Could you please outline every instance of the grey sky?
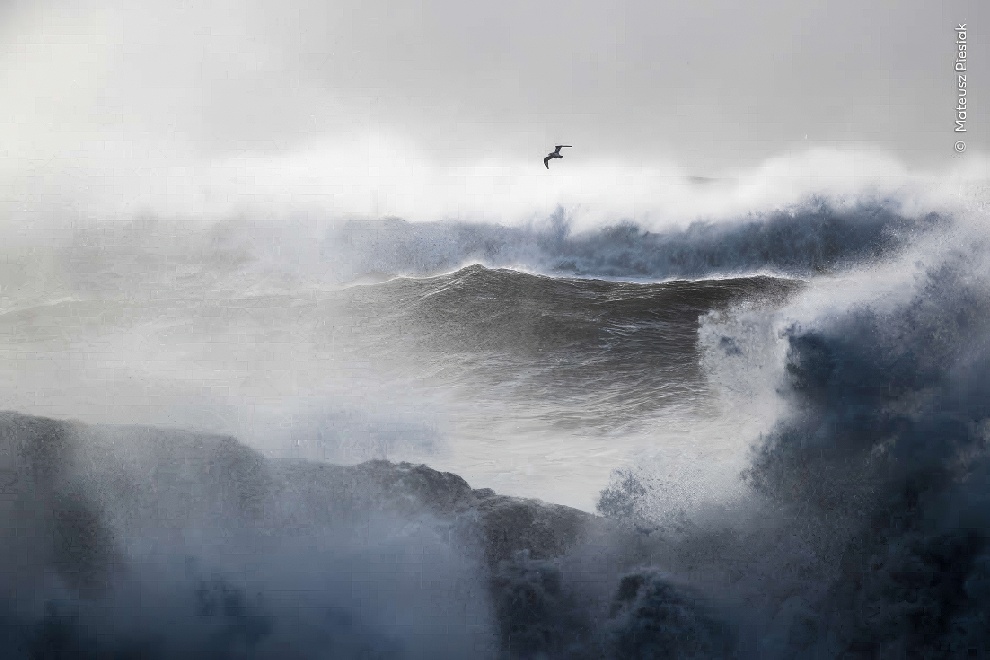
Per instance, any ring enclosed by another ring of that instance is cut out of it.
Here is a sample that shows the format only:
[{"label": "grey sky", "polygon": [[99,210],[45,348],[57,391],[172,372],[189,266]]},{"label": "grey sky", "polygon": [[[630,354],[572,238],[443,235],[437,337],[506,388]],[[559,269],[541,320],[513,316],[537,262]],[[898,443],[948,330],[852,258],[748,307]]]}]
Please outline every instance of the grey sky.
[{"label": "grey sky", "polygon": [[[314,28],[300,32],[295,17],[270,23],[269,31],[310,82],[368,104],[373,118],[423,137],[424,143],[458,154],[475,140],[486,149],[529,150],[533,139],[576,141],[590,149],[616,157],[647,158],[658,151],[676,154],[676,161],[708,166],[766,157],[807,138],[819,144],[855,145],[867,141],[921,162],[928,156],[950,156],[955,84],[951,64],[957,20],[978,25],[986,3],[862,2],[797,3],[792,1],[663,3],[629,0],[611,3],[591,2],[410,3],[401,10],[390,9],[397,3],[363,3],[360,11],[337,2],[334,11],[311,10],[305,22]],[[990,68],[988,45],[975,27],[971,36],[984,69]],[[978,115],[971,123],[975,130],[989,114],[977,93],[972,101]]]},{"label": "grey sky", "polygon": [[[0,77],[8,96],[1,111],[8,166],[19,159],[71,159],[75,145],[109,144],[137,159],[227,158],[245,153],[279,155],[310,144],[386,133],[407,140],[438,163],[468,164],[485,159],[532,159],[538,166],[549,146],[562,141],[577,146],[564,163],[594,156],[634,166],[671,159],[700,175],[809,147],[876,147],[915,167],[931,167],[987,152],[990,100],[990,5],[982,0],[802,3],[790,0],[666,2],[627,0],[611,2],[418,0],[409,2],[362,0],[245,2],[134,2],[70,3],[9,1],[1,5]],[[955,24],[970,24],[970,113],[967,154],[953,154]]]}]

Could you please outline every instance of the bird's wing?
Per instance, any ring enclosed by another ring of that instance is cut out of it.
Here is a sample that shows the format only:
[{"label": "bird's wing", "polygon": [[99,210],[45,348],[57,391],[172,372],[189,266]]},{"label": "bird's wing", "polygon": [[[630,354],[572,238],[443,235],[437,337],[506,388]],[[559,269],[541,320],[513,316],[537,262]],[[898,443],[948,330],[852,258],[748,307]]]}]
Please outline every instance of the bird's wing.
[{"label": "bird's wing", "polygon": [[560,152],[558,151],[562,148],[568,147],[570,147],[573,145],[556,145],[555,147],[555,151]]},{"label": "bird's wing", "polygon": [[547,169],[549,169],[548,160],[549,162],[550,157],[548,156],[543,159],[545,165]]}]

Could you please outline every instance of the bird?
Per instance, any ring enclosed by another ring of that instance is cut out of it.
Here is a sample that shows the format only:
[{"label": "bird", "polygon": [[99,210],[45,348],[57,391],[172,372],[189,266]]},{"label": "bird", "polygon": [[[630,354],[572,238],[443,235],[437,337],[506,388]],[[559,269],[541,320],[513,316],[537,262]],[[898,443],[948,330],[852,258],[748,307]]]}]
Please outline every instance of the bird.
[{"label": "bird", "polygon": [[548,163],[550,159],[563,158],[563,157],[560,153],[560,149],[567,147],[571,147],[571,145],[556,145],[554,151],[548,154],[543,160],[545,165],[548,170],[549,168]]}]

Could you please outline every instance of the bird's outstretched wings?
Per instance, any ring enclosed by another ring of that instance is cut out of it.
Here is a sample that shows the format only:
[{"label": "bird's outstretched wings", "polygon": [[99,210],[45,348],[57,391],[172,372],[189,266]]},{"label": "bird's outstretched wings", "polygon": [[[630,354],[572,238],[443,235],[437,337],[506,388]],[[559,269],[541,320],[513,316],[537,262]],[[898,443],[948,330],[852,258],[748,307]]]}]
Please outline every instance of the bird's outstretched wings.
[{"label": "bird's outstretched wings", "polygon": [[555,151],[558,153],[561,148],[570,147],[573,145],[556,145],[555,147]]},{"label": "bird's outstretched wings", "polygon": [[549,159],[549,156],[543,159],[544,163],[546,168],[549,169],[548,162],[550,158]]}]

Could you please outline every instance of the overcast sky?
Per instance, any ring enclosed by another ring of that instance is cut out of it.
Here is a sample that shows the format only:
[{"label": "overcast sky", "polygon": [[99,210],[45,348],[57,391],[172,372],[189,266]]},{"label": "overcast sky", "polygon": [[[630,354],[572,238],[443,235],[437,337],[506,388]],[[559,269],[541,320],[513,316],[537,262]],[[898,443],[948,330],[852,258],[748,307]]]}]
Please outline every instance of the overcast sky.
[{"label": "overcast sky", "polygon": [[[168,164],[227,162],[245,157],[275,158],[316,148],[338,148],[338,166],[376,167],[367,144],[399,145],[393,153],[417,154],[408,166],[530,161],[542,170],[542,157],[556,142],[576,145],[563,163],[614,162],[630,168],[673,162],[696,174],[710,175],[813,147],[877,150],[913,167],[934,167],[987,153],[990,99],[990,4],[983,0],[838,1],[806,3],[791,0],[663,2],[654,0],[578,1],[357,0],[264,2],[60,2],[0,0],[0,83],[5,91],[0,111],[4,170],[53,168],[79,161],[101,163],[105,180]],[[954,26],[961,21],[970,25],[968,153],[953,153],[956,94]]]}]

